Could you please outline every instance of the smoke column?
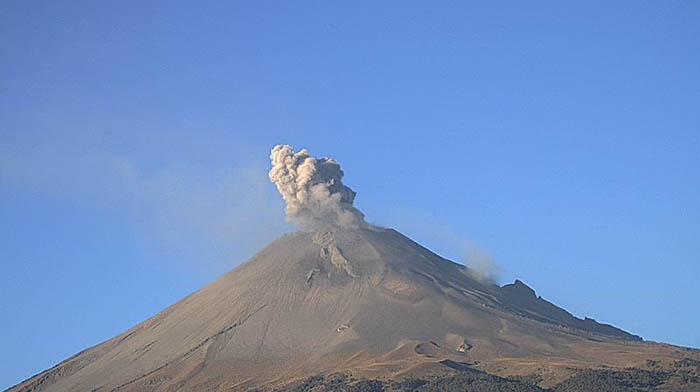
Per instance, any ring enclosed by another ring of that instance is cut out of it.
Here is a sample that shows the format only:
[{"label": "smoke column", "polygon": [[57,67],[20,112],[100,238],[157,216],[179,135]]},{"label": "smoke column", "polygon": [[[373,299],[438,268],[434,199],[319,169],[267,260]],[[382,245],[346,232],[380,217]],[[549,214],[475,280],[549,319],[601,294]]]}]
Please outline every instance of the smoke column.
[{"label": "smoke column", "polygon": [[343,172],[339,163],[330,158],[313,158],[305,148],[297,152],[290,145],[277,145],[272,149],[270,157],[272,164],[272,168],[269,174],[270,179],[276,186],[286,203],[286,212],[288,220],[299,225],[304,229],[315,230],[337,227],[357,228],[365,226],[364,216],[353,204],[356,193],[342,183]]}]

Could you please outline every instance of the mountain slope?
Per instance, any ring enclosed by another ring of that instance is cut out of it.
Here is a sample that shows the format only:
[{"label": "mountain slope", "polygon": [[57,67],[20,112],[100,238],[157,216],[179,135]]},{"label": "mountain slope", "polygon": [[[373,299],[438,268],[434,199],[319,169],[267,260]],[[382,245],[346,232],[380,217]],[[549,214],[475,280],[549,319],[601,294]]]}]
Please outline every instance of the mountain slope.
[{"label": "mountain slope", "polygon": [[566,378],[569,367],[636,366],[651,359],[668,362],[683,358],[675,347],[643,343],[638,337],[611,326],[577,318],[539,297],[520,281],[501,287],[475,280],[465,267],[442,258],[391,229],[358,229],[310,233],[302,231],[279,238],[248,262],[211,285],[173,305],[160,314],[113,339],[92,348],[10,389],[14,391],[117,391],[156,390],[165,391],[244,390],[251,387],[276,388],[315,374],[347,373],[370,377],[397,377],[434,371],[445,363],[466,363],[495,374],[526,374],[548,372],[553,382]]}]

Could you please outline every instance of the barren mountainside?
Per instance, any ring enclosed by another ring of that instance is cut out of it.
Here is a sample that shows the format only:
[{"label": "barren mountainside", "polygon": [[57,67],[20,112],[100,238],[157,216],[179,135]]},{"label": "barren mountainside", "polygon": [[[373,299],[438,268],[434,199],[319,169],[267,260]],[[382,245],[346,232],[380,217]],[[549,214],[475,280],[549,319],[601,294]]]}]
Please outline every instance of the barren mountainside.
[{"label": "barren mountainside", "polygon": [[[278,239],[246,263],[205,288],[119,336],[87,350],[10,389],[16,391],[220,391],[257,389],[316,390],[351,390],[391,390],[481,390],[458,385],[497,385],[502,382],[534,389],[572,386],[587,370],[619,372],[632,367],[666,372],[678,363],[700,359],[697,352],[668,345],[648,343],[620,329],[588,319],[580,319],[540,297],[520,280],[501,287],[474,279],[467,268],[442,258],[392,229],[362,228],[293,233]],[[690,369],[686,380],[692,391],[695,370]],[[661,387],[671,379],[679,382],[674,374],[656,385]],[[414,380],[419,384],[400,384]]]}]

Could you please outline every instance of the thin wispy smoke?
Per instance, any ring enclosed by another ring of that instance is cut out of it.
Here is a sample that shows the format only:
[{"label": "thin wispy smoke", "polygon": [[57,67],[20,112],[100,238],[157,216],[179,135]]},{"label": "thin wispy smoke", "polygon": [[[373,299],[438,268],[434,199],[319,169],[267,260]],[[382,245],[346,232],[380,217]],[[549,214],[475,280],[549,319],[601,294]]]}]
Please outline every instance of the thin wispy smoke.
[{"label": "thin wispy smoke", "polygon": [[146,236],[155,235],[155,244],[165,251],[183,255],[183,259],[198,255],[197,263],[207,268],[244,260],[268,242],[288,230],[279,212],[279,201],[266,180],[264,163],[246,166],[240,165],[232,167],[206,166],[189,162],[182,162],[152,169],[132,158],[100,150],[85,153],[61,144],[57,147],[52,145],[24,146],[17,151],[0,155],[0,185],[6,189],[43,195],[68,200],[73,200],[102,212],[118,211],[118,215]]},{"label": "thin wispy smoke", "polygon": [[272,168],[269,174],[269,178],[276,186],[286,203],[286,213],[289,221],[297,224],[303,228],[313,230],[335,227],[356,228],[366,226],[364,216],[353,204],[356,193],[351,189],[343,184],[342,179],[344,174],[339,163],[331,158],[314,158],[305,148],[296,153],[293,147],[286,145],[277,145],[272,149],[270,157],[272,164]]},{"label": "thin wispy smoke", "polygon": [[393,209],[392,213],[388,219],[395,223],[397,228],[415,238],[426,243],[429,249],[436,251],[449,259],[455,260],[467,267],[466,273],[472,278],[486,284],[499,284],[503,270],[496,259],[485,249],[463,233],[453,228],[450,223],[431,213],[413,209]]},{"label": "thin wispy smoke", "polygon": [[493,257],[489,253],[473,244],[474,243],[468,243],[464,245],[463,251],[465,264],[468,266],[470,275],[474,278],[482,282],[489,283],[498,283],[502,273],[500,266],[495,261]]}]

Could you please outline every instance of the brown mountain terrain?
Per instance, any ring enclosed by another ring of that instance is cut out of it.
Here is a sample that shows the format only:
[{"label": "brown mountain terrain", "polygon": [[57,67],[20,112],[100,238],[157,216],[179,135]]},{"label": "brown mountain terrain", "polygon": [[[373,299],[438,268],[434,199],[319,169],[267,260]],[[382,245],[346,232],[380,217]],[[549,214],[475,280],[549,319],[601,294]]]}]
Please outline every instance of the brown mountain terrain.
[{"label": "brown mountain terrain", "polygon": [[368,228],[290,234],[280,238],[243,265],[207,287],[121,335],[85,351],[9,389],[13,391],[119,391],[358,390],[453,390],[476,391],[496,390],[569,391],[596,390],[700,390],[700,354],[694,350],[649,342],[615,327],[576,317],[542,298],[520,281],[502,287],[475,279],[467,268],[442,258],[392,229]]}]

